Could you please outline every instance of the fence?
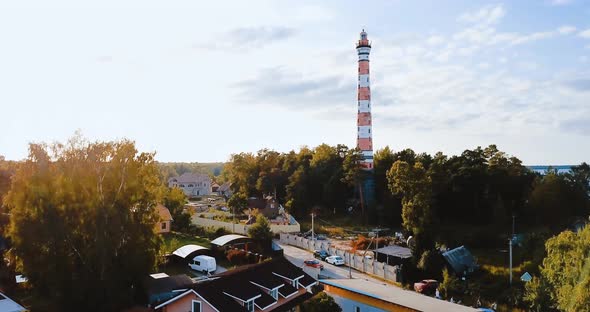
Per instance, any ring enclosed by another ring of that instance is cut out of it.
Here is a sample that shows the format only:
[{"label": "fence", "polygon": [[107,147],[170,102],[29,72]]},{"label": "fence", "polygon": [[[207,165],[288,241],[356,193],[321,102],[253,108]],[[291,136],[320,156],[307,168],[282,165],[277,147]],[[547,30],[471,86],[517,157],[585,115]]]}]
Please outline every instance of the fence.
[{"label": "fence", "polygon": [[[248,229],[251,226],[240,223],[234,224],[234,223],[199,217],[197,214],[192,217],[192,223],[199,226],[206,227],[223,228],[229,232],[238,234],[247,235]],[[274,234],[283,233],[287,233],[300,232],[300,226],[297,222],[297,224],[291,224],[287,225],[283,224],[270,224],[271,230]]]},{"label": "fence", "polygon": [[373,259],[367,259],[362,256],[340,249],[334,247],[327,241],[314,241],[291,234],[281,233],[280,236],[280,243],[287,244],[311,251],[318,250],[326,250],[331,255],[338,255],[343,258],[346,265],[365,273],[371,274],[389,281],[397,282],[401,282],[401,272],[400,267],[396,265],[394,266],[379,262]]}]

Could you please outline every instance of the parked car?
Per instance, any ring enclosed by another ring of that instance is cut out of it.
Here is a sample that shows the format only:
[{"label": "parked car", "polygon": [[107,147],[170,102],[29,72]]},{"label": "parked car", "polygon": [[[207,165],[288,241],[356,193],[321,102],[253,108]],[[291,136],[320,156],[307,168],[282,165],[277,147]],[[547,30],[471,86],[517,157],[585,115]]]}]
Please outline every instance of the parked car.
[{"label": "parked car", "polygon": [[200,255],[195,257],[190,261],[189,262],[189,266],[192,270],[199,271],[205,273],[205,274],[214,272],[216,269],[216,261],[214,257],[204,255]]},{"label": "parked car", "polygon": [[324,234],[319,234],[315,237],[316,239],[317,240],[327,240],[327,236]]},{"label": "parked car", "polygon": [[343,258],[341,256],[335,255],[334,256],[330,256],[325,258],[325,261],[328,263],[339,266],[344,264],[345,263]]},{"label": "parked car", "polygon": [[435,291],[439,284],[437,280],[429,279],[425,280],[423,280],[414,284],[414,290],[419,293],[428,294],[432,293]]},{"label": "parked car", "polygon": [[318,260],[314,259],[304,260],[304,265],[315,268],[319,268],[321,271],[323,268],[323,264],[321,264]]},{"label": "parked car", "polygon": [[330,256],[325,250],[315,250],[314,253],[314,257],[321,260],[325,261],[326,258]]}]

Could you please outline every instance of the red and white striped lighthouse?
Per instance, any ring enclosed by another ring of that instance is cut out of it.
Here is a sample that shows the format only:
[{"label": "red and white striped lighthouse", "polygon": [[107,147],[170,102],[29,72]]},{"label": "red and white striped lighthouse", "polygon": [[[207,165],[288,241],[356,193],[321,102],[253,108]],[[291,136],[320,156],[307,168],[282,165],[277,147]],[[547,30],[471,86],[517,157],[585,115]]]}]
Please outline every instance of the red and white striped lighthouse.
[{"label": "red and white striped lighthouse", "polygon": [[358,95],[357,142],[357,146],[361,151],[363,156],[362,167],[368,170],[373,170],[373,153],[372,130],[371,105],[371,99],[369,71],[369,56],[371,49],[371,45],[367,38],[367,34],[363,29],[360,35],[360,39],[356,46],[358,57]]}]

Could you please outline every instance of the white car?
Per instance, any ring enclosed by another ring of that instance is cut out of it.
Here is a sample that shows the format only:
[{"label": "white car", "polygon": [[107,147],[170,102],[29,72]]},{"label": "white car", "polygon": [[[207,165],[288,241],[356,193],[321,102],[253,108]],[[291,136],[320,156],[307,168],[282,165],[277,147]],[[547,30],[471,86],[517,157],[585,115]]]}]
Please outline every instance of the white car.
[{"label": "white car", "polygon": [[336,256],[330,256],[325,258],[325,261],[330,264],[337,265],[337,266],[344,265],[344,259],[340,256],[334,255]]}]

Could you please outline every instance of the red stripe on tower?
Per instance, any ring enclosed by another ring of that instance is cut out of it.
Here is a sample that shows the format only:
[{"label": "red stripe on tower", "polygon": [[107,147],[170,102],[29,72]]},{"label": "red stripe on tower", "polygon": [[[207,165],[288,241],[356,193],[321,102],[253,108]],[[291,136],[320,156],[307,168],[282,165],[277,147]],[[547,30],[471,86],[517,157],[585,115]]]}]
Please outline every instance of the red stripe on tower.
[{"label": "red stripe on tower", "polygon": [[360,38],[356,46],[358,57],[358,92],[357,141],[357,146],[361,151],[363,156],[362,167],[368,170],[373,170],[373,155],[372,132],[371,104],[369,70],[369,56],[371,49],[371,45],[367,37],[367,33],[363,30],[360,34]]}]

